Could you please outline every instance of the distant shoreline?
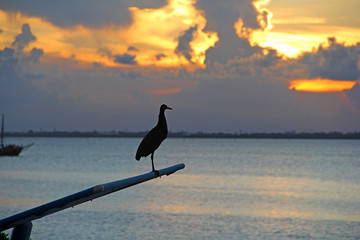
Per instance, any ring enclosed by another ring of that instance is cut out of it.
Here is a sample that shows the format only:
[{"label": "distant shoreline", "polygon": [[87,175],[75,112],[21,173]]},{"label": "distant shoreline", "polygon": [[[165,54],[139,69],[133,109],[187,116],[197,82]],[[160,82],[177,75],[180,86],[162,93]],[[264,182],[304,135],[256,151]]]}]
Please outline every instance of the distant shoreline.
[{"label": "distant shoreline", "polygon": [[[220,132],[212,133],[198,132],[194,133],[182,132],[169,132],[168,137],[171,138],[221,138],[244,139],[250,138],[259,139],[360,139],[360,132],[347,133],[337,132],[316,132],[312,133],[304,132],[294,132],[272,133],[226,133]],[[31,131],[26,132],[5,132],[4,135],[6,137],[101,137],[128,138],[137,138],[144,137],[147,132],[131,132],[115,131],[107,132],[89,131],[85,132],[77,131]]]}]

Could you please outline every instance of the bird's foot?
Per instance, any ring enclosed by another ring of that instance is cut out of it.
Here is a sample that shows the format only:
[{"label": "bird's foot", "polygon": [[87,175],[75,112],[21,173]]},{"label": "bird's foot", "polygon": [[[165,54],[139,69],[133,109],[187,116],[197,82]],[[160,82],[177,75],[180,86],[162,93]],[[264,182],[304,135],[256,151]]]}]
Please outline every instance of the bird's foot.
[{"label": "bird's foot", "polygon": [[158,178],[160,175],[159,171],[154,169],[155,170],[151,171],[155,173]]}]

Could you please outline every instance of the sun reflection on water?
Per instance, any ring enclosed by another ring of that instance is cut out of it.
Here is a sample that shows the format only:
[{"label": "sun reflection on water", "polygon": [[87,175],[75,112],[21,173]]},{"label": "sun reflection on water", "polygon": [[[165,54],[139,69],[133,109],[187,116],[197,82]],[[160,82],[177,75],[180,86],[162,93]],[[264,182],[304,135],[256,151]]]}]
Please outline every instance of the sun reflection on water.
[{"label": "sun reflection on water", "polygon": [[[142,204],[137,210],[156,212],[161,212],[177,214],[201,214],[234,215],[264,217],[279,218],[326,219],[350,220],[360,221],[360,215],[350,211],[346,205],[338,206],[342,201],[347,200],[351,202],[360,200],[359,189],[355,184],[348,184],[346,187],[342,184],[336,182],[310,179],[306,178],[263,176],[240,176],[234,175],[222,176],[218,175],[210,176],[203,175],[179,174],[176,181],[170,181],[154,182],[150,184],[154,187],[165,187],[168,191],[159,191],[160,194],[159,199],[164,199],[164,201],[151,201],[147,203],[145,208]],[[332,208],[336,205],[338,209]]]}]

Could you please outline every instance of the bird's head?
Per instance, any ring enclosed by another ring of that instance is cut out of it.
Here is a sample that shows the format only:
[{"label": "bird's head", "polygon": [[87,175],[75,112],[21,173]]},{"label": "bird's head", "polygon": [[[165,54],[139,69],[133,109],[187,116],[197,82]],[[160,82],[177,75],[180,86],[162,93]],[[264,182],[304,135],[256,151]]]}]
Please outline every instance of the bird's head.
[{"label": "bird's head", "polygon": [[162,104],[160,108],[160,111],[165,111],[167,109],[171,110],[173,109],[169,107],[165,104]]}]

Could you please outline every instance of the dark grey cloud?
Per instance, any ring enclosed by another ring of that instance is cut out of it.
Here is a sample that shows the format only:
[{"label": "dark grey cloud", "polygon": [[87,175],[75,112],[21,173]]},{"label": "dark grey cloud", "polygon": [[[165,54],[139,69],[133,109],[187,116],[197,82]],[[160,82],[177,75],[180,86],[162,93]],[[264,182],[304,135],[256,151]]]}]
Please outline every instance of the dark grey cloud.
[{"label": "dark grey cloud", "polygon": [[344,46],[343,44],[337,43],[335,38],[329,38],[329,42],[330,46],[325,48],[321,46],[314,52],[308,52],[303,54],[299,59],[299,63],[304,64],[307,68],[309,75],[313,78],[321,77],[322,78],[327,78],[337,80],[358,80],[360,77],[360,70],[358,64],[360,53],[360,42],[356,45],[350,46]]},{"label": "dark grey cloud", "polygon": [[137,63],[135,59],[136,57],[136,55],[132,55],[125,53],[120,55],[116,55],[112,56],[114,57],[114,62],[122,64],[132,65],[136,65]]},{"label": "dark grey cloud", "polygon": [[196,32],[198,27],[196,26],[191,27],[180,35],[178,41],[178,45],[175,50],[175,53],[179,55],[183,55],[189,62],[191,62],[192,54],[192,49],[190,45],[190,42],[193,40],[194,36],[194,32]]},{"label": "dark grey cloud", "polygon": [[257,21],[257,17],[259,13],[254,7],[252,1],[244,0],[231,0],[227,1],[207,0],[198,0],[196,4],[197,8],[204,10],[205,16],[207,20],[207,25],[205,30],[216,31],[220,40],[215,45],[215,47],[208,49],[206,53],[206,64],[212,64],[215,62],[224,64],[229,60],[239,56],[243,57],[247,57],[257,52],[261,51],[261,49],[256,47],[251,47],[247,39],[240,39],[235,32],[234,25],[237,20],[242,17],[245,27],[256,29],[260,28],[259,24]]},{"label": "dark grey cloud", "polygon": [[0,103],[0,108],[5,113],[12,117],[29,120],[31,118],[45,110],[49,110],[52,101],[47,93],[34,85],[31,81],[42,79],[45,75],[36,71],[26,71],[34,67],[38,67],[39,59],[44,53],[42,49],[33,48],[27,56],[22,51],[25,46],[36,38],[31,32],[30,27],[27,23],[22,26],[22,33],[16,36],[12,46],[15,48],[6,47],[0,51]]},{"label": "dark grey cloud", "polygon": [[37,63],[39,62],[39,58],[44,54],[44,51],[42,49],[34,48],[33,48],[30,53],[30,54],[28,58],[31,62]]},{"label": "dark grey cloud", "polygon": [[21,71],[20,60],[20,56],[24,57],[23,62],[25,65],[29,62],[38,62],[40,57],[44,54],[43,49],[33,48],[28,56],[23,56],[23,48],[27,45],[32,41],[36,40],[36,38],[31,32],[29,24],[22,24],[22,32],[16,36],[12,44],[11,45],[15,48],[6,47],[0,51],[0,71],[1,73],[0,78],[4,81],[13,81],[10,79],[18,79],[18,72]]},{"label": "dark grey cloud", "polygon": [[32,33],[29,24],[23,24],[22,27],[22,32],[16,36],[16,37],[12,45],[18,52],[22,52],[22,51],[26,45],[27,45],[31,42],[36,40],[36,38]]},{"label": "dark grey cloud", "polygon": [[[191,131],[236,131],[240,130],[247,131],[272,131],[297,129],[297,125],[306,116],[306,112],[300,113],[295,106],[295,98],[281,82],[260,81],[260,77],[249,77],[240,79],[234,78],[228,78],[220,79],[216,77],[204,76],[205,79],[199,80],[199,84],[196,88],[182,91],[173,99],[173,104],[176,109],[181,108],[180,112],[173,112],[171,122],[175,128],[182,125],[191,128]],[[184,125],[188,120],[191,115],[191,126]]]},{"label": "dark grey cloud", "polygon": [[279,62],[281,59],[281,57],[277,55],[277,51],[272,49],[268,49],[270,50],[267,50],[267,55],[263,54],[259,55],[262,57],[254,58],[254,65],[259,67],[263,69],[266,68],[268,68]]},{"label": "dark grey cloud", "polygon": [[[196,91],[192,91],[185,97],[180,95],[187,93],[183,90],[179,95],[190,105],[197,103],[193,107],[201,109],[201,113],[197,113],[194,122],[199,128],[203,126],[204,130],[215,129],[217,121],[223,123],[235,130],[238,123],[238,129],[246,129],[252,131],[287,130],[310,131],[314,130],[321,131],[348,131],[359,129],[355,119],[360,117],[360,84],[345,92],[351,104],[344,101],[344,95],[336,93],[328,94],[304,93],[288,90],[289,81],[295,79],[319,78],[317,77],[345,80],[358,80],[360,75],[358,64],[360,43],[352,46],[345,46],[336,42],[335,38],[330,38],[330,47],[321,47],[315,51],[306,53],[297,59],[282,60],[275,50],[262,51],[247,57],[240,54],[222,64],[208,65],[206,69],[197,71],[200,75],[197,79],[200,83]],[[336,117],[341,109],[345,109],[346,115],[342,116],[343,124]],[[213,111],[214,116],[205,116]],[[201,121],[207,124],[202,125]]]},{"label": "dark grey cloud", "polygon": [[[110,59],[113,59],[115,63],[117,63],[129,65],[137,65],[136,59],[136,55],[131,54],[127,53],[119,54],[113,54],[111,50],[104,48],[102,48],[98,50],[99,53],[105,55]],[[137,52],[136,48],[130,46],[128,49],[128,52]]]},{"label": "dark grey cloud", "polygon": [[[266,54],[262,52],[258,53],[258,54],[247,57],[236,57],[230,60],[224,65],[220,65],[229,77],[238,78],[252,78],[257,81],[260,81],[257,79],[262,79],[262,82],[272,78],[278,72],[273,70],[281,61],[281,57],[278,56],[276,50],[268,50]],[[204,70],[206,71],[217,71],[210,65],[209,69]],[[281,70],[279,74],[282,74]],[[219,68],[219,65],[216,66]]]},{"label": "dark grey cloud", "polygon": [[166,4],[166,0],[154,0],[150,1],[144,0],[133,1],[121,0],[106,0],[102,1],[92,0],[72,0],[54,1],[50,3],[46,0],[35,0],[31,1],[23,0],[15,0],[7,1],[1,1],[0,9],[13,12],[20,12],[26,15],[40,17],[44,18],[50,21],[54,24],[63,27],[70,27],[79,24],[96,27],[109,24],[117,24],[126,25],[132,23],[131,15],[128,9],[129,7],[136,6],[140,8],[157,8]]},{"label": "dark grey cloud", "polygon": [[[237,131],[241,130],[246,132],[251,131],[259,132],[264,131],[288,131],[292,130],[301,131],[357,131],[359,128],[358,123],[354,119],[360,119],[360,111],[346,111],[347,115],[341,116],[341,121],[338,120],[339,108],[349,109],[341,99],[337,93],[328,94],[305,93],[289,91],[288,86],[282,82],[271,79],[263,79],[264,73],[261,73],[261,68],[254,68],[257,72],[253,76],[227,77],[222,79],[215,76],[212,79],[210,75],[204,76],[204,79],[198,78],[199,84],[197,87],[190,89],[185,89],[168,102],[177,109],[181,109],[179,113],[175,112],[169,117],[169,121],[172,123],[173,129],[189,128],[193,131]],[[359,92],[353,89],[352,97],[359,99],[356,94],[360,96]],[[186,124],[188,116],[191,116],[191,124]],[[355,98],[350,100],[354,104]]]},{"label": "dark grey cloud", "polygon": [[110,58],[112,58],[112,53],[109,49],[105,48],[101,48],[97,51],[102,55],[104,55]]},{"label": "dark grey cloud", "polygon": [[[191,72],[185,69],[173,70],[134,67],[128,68],[108,68],[98,63],[94,63],[95,69],[74,69],[68,66],[56,66],[42,65],[38,60],[45,53],[40,49],[34,48],[28,56],[18,56],[14,48],[5,48],[0,51],[0,108],[16,119],[27,119],[18,121],[17,126],[34,128],[38,127],[75,130],[104,129],[131,129],[136,131],[146,129],[138,119],[142,119],[152,113],[152,107],[165,102],[177,109],[168,116],[170,130],[203,131],[280,131],[293,130],[306,131],[310,130],[321,131],[347,130],[352,131],[359,129],[358,124],[354,119],[360,119],[359,111],[347,111],[347,115],[341,116],[344,121],[337,120],[338,113],[336,107],[342,104],[338,94],[314,94],[289,91],[287,83],[295,76],[299,78],[324,77],[335,79],[359,79],[359,68],[353,64],[358,62],[359,45],[346,47],[331,38],[329,48],[322,47],[313,52],[302,55],[299,59],[281,60],[273,49],[264,54],[260,47],[251,47],[246,39],[240,39],[235,33],[234,24],[241,16],[246,27],[261,28],[257,20],[258,14],[266,21],[267,12],[258,13],[249,0],[198,0],[196,7],[203,10],[207,21],[206,31],[217,31],[220,41],[206,52],[207,69]],[[53,3],[37,0],[30,2],[16,0],[3,2],[0,7],[9,6],[31,16],[41,16],[60,26],[72,26],[78,24],[97,26],[110,23],[129,24],[131,20],[127,7],[131,5],[160,7],[166,1],[158,1],[159,5],[152,5],[154,1],[130,1],[114,0],[102,2],[91,0],[87,2],[78,0],[72,1],[67,0]],[[123,64],[136,65],[136,49],[130,45],[126,52],[115,54],[110,49],[101,49],[98,51],[113,61]],[[178,53],[191,60],[191,50],[189,44],[196,29],[192,28],[184,32],[179,38]],[[157,87],[182,88],[178,94],[158,95],[151,94],[146,91]],[[359,109],[360,86],[356,85],[353,89],[345,92],[351,103]],[[160,60],[166,55],[160,54],[154,58]],[[342,124],[347,121],[351,124]]]},{"label": "dark grey cloud", "polygon": [[162,54],[157,54],[156,56],[156,60],[158,60],[158,61],[165,57],[166,57],[166,55],[161,53]]},{"label": "dark grey cloud", "polygon": [[352,106],[355,107],[360,113],[360,85],[358,82],[352,89],[344,91],[345,93],[349,99]]},{"label": "dark grey cloud", "polygon": [[103,67],[103,64],[99,62],[93,62],[93,66],[96,68],[100,68]]},{"label": "dark grey cloud", "polygon": [[139,49],[133,46],[129,46],[127,50],[128,51],[139,51]]},{"label": "dark grey cloud", "polygon": [[122,78],[131,79],[136,79],[141,77],[142,75],[143,74],[139,71],[132,71],[128,72],[123,72],[120,74]]},{"label": "dark grey cloud", "polygon": [[[6,114],[8,121],[11,125],[19,130],[38,129],[42,127],[49,129],[65,126],[63,124],[71,125],[78,115],[82,115],[74,108],[79,107],[73,99],[59,99],[56,93],[52,94],[36,86],[33,81],[43,80],[43,78],[53,78],[54,76],[45,74],[48,66],[42,69],[40,63],[32,64],[28,63],[38,61],[39,57],[43,54],[43,50],[34,48],[29,56],[25,56],[17,53],[13,48],[6,47],[0,51],[0,108],[2,112]],[[83,115],[83,119],[87,119]]]},{"label": "dark grey cloud", "polygon": [[[15,60],[17,60],[14,55],[15,51],[14,49],[7,47],[4,48],[4,49],[0,51],[0,59],[2,62],[3,63],[9,63],[10,61],[11,65],[12,65],[18,61]],[[3,66],[5,65],[0,65]]]},{"label": "dark grey cloud", "polygon": [[254,8],[253,1],[243,0],[229,0],[225,1],[209,0],[198,0],[196,4],[197,8],[204,10],[208,22],[207,26],[209,30],[217,31],[221,31],[221,29],[228,29],[233,28],[235,22],[242,17],[245,27],[249,27],[255,29],[261,28],[257,20],[257,16],[262,13],[260,13]]},{"label": "dark grey cloud", "polygon": [[18,61],[18,60],[15,56],[15,50],[11,48],[5,47],[4,49],[0,51],[0,73],[1,71],[0,80],[3,82],[1,83],[6,83],[3,81],[7,81],[15,76],[16,76],[16,68]]},{"label": "dark grey cloud", "polygon": [[[20,61],[14,49],[7,47],[0,51],[0,73],[1,71],[0,80],[0,89],[1,101],[0,108],[5,109],[11,108],[17,105],[16,103],[30,101],[37,101],[42,95],[38,89],[32,85],[30,81],[27,80],[33,76],[30,74],[25,74],[22,72],[22,68],[20,64],[19,65]],[[5,105],[10,104],[9,107]]]}]

